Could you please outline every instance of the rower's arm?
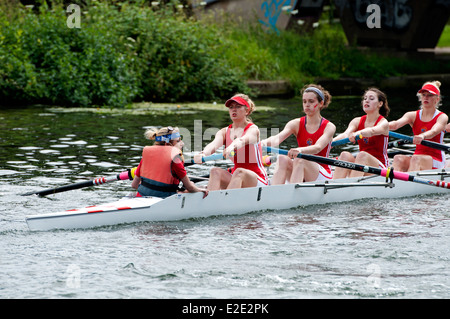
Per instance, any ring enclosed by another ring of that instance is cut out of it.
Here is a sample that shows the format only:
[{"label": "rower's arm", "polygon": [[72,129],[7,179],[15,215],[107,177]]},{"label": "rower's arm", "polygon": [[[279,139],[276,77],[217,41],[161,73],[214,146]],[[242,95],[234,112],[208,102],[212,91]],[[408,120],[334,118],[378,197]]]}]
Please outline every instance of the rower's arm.
[{"label": "rower's arm", "polygon": [[213,141],[206,146],[202,152],[204,156],[208,156],[215,153],[216,150],[222,146],[225,140],[225,138],[226,128],[223,128],[217,132]]},{"label": "rower's arm", "polygon": [[355,132],[357,130],[360,119],[360,117],[356,117],[358,118],[354,118],[349,124],[346,130],[342,133],[333,138],[333,141],[341,140],[342,139],[347,138],[349,137],[351,133]]},{"label": "rower's arm", "polygon": [[230,144],[228,148],[233,149],[239,149],[249,144],[254,144],[258,143],[260,134],[258,127],[256,125],[252,125],[246,132],[243,136],[237,138]]},{"label": "rower's arm", "polygon": [[364,129],[358,132],[364,137],[370,137],[380,135],[389,135],[389,123],[386,119],[382,119],[378,124],[372,127],[369,127]]},{"label": "rower's arm", "polygon": [[208,190],[204,188],[200,188],[198,187],[191,181],[187,175],[185,175],[181,180],[181,181],[188,192],[194,193],[195,192],[202,192],[204,193],[203,198],[205,198],[208,194]]},{"label": "rower's arm", "polygon": [[244,135],[239,138],[237,138],[225,149],[223,153],[226,158],[233,157],[234,150],[239,149],[249,144],[257,144],[259,140],[260,133],[258,128],[256,125],[252,125],[246,132]]},{"label": "rower's arm", "polygon": [[430,139],[441,133],[441,132],[445,130],[448,120],[448,116],[445,114],[441,114],[437,119],[436,123],[435,123],[431,129],[419,135],[422,135],[424,139]]},{"label": "rower's arm", "polygon": [[274,147],[279,145],[291,135],[294,134],[295,136],[298,132],[299,119],[296,119],[289,121],[281,132],[266,139],[261,141],[262,146],[272,146]]},{"label": "rower's arm", "polygon": [[413,112],[408,112],[403,115],[400,119],[393,121],[389,122],[389,130],[394,131],[402,127],[407,124],[413,125],[415,118],[415,116],[416,112],[412,111]]}]

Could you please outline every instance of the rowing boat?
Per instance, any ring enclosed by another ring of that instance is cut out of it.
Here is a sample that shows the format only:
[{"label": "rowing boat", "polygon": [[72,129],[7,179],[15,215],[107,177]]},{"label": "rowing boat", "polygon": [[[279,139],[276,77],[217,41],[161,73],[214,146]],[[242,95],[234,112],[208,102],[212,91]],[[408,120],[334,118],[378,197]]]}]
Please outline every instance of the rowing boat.
[{"label": "rowing boat", "polygon": [[[377,175],[359,178],[349,178],[324,182],[313,182],[294,184],[289,184],[228,190],[211,191],[207,197],[203,198],[203,193],[183,193],[174,195],[164,199],[153,197],[144,197],[126,198],[113,202],[78,209],[46,214],[27,216],[26,221],[31,231],[45,231],[55,229],[67,229],[88,228],[140,222],[150,222],[171,221],[214,216],[244,214],[252,212],[271,210],[279,210],[321,204],[337,203],[363,199],[382,198],[397,198],[421,195],[442,193],[448,196],[450,190],[446,188],[435,187],[422,183],[415,183],[403,180],[388,180],[384,177]],[[426,176],[431,181],[443,181],[442,184],[447,185],[450,178],[450,170],[429,170],[409,174],[420,179]]]}]

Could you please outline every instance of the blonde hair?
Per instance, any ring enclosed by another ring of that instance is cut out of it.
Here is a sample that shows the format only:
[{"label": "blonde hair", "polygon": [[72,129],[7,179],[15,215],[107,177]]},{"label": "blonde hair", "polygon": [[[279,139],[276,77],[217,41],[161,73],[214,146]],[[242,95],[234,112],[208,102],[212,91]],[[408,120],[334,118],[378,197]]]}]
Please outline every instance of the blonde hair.
[{"label": "blonde hair", "polygon": [[[179,128],[177,127],[171,128],[173,127],[169,126],[167,127],[163,127],[159,129],[155,128],[150,128],[146,130],[144,134],[145,138],[149,139],[150,140],[155,140],[156,136],[161,136],[173,133],[174,132],[179,132]],[[165,145],[165,142],[161,141],[156,141],[155,144],[160,145]]]},{"label": "blonde hair", "polygon": [[[323,105],[321,109],[322,110],[328,107],[328,106],[331,102],[332,98],[331,94],[320,85],[316,84],[306,84],[301,90],[301,94],[303,95],[306,91],[314,93],[316,95],[319,102],[324,101]],[[314,89],[317,89],[321,91],[323,93],[324,97],[322,98]],[[315,88],[313,89],[310,88]]]},{"label": "blonde hair", "polygon": [[[441,82],[436,80],[434,81],[428,81],[423,84],[422,87],[428,84],[434,85],[434,86],[438,88],[439,92],[440,90]],[[438,109],[442,104],[442,96],[441,93],[438,97],[439,99],[438,103],[436,105],[436,109]],[[418,97],[420,103],[422,102],[421,98],[421,94],[419,93],[417,93],[417,97]],[[421,103],[420,108],[422,107],[422,104]]]}]

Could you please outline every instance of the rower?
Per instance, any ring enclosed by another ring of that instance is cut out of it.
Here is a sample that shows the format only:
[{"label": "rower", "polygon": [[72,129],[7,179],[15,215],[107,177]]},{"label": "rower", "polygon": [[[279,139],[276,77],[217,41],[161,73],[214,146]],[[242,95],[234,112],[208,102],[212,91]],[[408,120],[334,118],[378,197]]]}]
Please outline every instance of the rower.
[{"label": "rower", "polygon": [[199,164],[202,163],[202,157],[213,154],[217,149],[225,145],[223,156],[233,160],[234,166],[230,171],[217,167],[212,168],[210,172],[210,179],[208,185],[208,190],[230,189],[263,186],[268,186],[268,180],[267,174],[262,162],[262,150],[260,140],[260,132],[258,128],[251,120],[249,116],[256,108],[254,103],[246,94],[237,94],[225,102],[225,106],[228,108],[230,118],[232,122],[229,126],[223,128],[217,132],[213,141],[205,147],[202,152],[194,156],[194,162]]},{"label": "rower", "polygon": [[[369,88],[364,94],[361,104],[366,115],[354,118],[349,124],[346,130],[334,138],[332,142],[347,138],[354,143],[357,141],[360,152],[355,156],[351,153],[347,151],[342,151],[338,159],[344,161],[365,165],[377,167],[384,169],[389,166],[389,160],[387,151],[389,135],[389,124],[385,117],[388,117],[390,111],[385,93],[376,88]],[[334,172],[333,179],[352,177],[358,177],[371,174],[358,171],[337,167]]]},{"label": "rower", "polygon": [[402,127],[407,124],[411,126],[414,134],[413,143],[417,145],[414,155],[394,155],[393,166],[397,171],[417,171],[431,169],[439,169],[445,167],[445,155],[443,151],[420,144],[425,140],[436,142],[442,144],[446,125],[448,121],[448,116],[444,113],[437,110],[441,103],[440,87],[441,83],[437,81],[425,82],[417,94],[421,103],[420,109],[416,111],[411,111],[406,113],[398,120],[389,122],[389,129],[394,131]]},{"label": "rower", "polygon": [[303,102],[303,110],[306,115],[302,117],[289,121],[281,132],[262,141],[263,146],[277,146],[292,135],[296,136],[299,148],[290,148],[287,156],[281,154],[278,158],[275,172],[271,181],[271,185],[285,184],[285,182],[292,183],[300,183],[310,181],[328,180],[332,179],[332,171],[330,165],[308,161],[297,157],[298,153],[307,154],[316,154],[321,156],[328,157],[331,147],[331,142],[336,129],[335,125],[321,116],[321,111],[325,109],[331,101],[331,94],[320,85],[312,84],[304,86],[301,91]]}]

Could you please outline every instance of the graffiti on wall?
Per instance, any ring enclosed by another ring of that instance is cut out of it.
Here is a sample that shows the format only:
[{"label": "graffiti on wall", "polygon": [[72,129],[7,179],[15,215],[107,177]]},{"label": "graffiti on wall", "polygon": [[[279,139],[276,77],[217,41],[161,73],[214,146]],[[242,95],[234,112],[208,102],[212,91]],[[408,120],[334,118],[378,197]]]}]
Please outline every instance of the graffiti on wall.
[{"label": "graffiti on wall", "polygon": [[367,7],[374,4],[379,6],[381,17],[381,27],[394,30],[402,30],[407,28],[411,22],[413,15],[413,9],[409,4],[410,0],[391,0],[385,1],[377,0],[357,0],[354,5],[355,7],[353,8],[354,16],[357,22],[365,25],[371,11],[367,12]]},{"label": "graffiti on wall", "polygon": [[[411,22],[413,17],[413,10],[409,0],[356,0],[352,1],[346,0],[335,0],[336,6],[342,10],[346,7],[350,6],[352,12],[357,23],[366,25],[367,22],[372,12],[371,10],[367,10],[368,7],[375,5],[380,8],[381,20],[381,27],[383,28],[395,30],[403,30],[407,28]],[[436,0],[441,1],[447,2],[449,0]]]},{"label": "graffiti on wall", "polygon": [[281,13],[284,11],[289,15],[295,7],[298,0],[272,0],[268,1],[264,1],[261,5],[261,11],[263,12],[264,18],[258,20],[264,26],[277,33],[278,35],[279,31],[276,25],[278,20]]}]

